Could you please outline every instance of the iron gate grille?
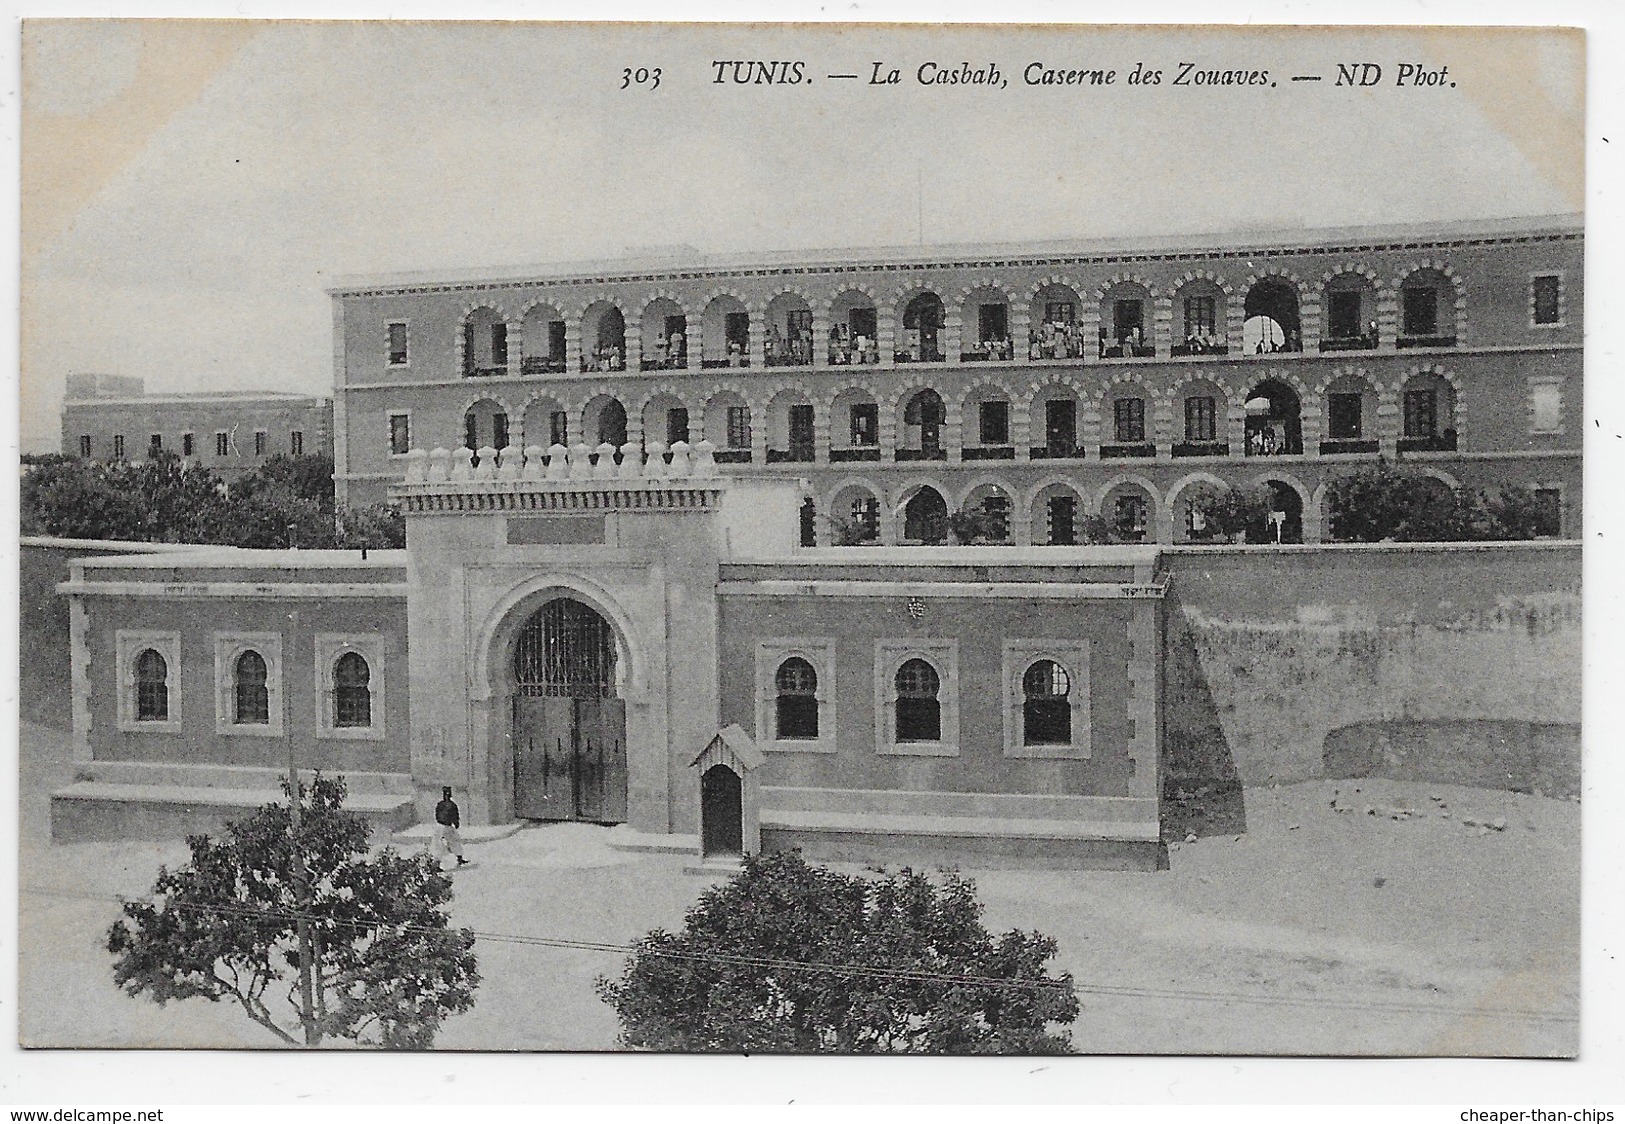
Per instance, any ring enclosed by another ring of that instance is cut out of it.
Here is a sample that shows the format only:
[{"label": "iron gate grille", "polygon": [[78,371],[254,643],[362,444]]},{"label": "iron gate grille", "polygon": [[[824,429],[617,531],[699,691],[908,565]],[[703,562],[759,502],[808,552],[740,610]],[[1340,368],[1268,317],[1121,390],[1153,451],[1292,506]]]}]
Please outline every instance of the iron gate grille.
[{"label": "iron gate grille", "polygon": [[573,600],[561,599],[547,603],[525,623],[516,645],[514,665],[517,687],[521,695],[572,698],[609,698],[613,695],[615,651],[610,625],[591,607]]}]

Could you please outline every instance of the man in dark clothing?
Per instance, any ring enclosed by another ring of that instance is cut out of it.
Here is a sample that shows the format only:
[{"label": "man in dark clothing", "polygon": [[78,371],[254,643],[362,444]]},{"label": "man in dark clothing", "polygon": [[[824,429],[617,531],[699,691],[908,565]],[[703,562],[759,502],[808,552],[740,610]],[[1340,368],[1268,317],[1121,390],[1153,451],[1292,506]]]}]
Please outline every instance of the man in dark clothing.
[{"label": "man in dark clothing", "polygon": [[457,865],[466,865],[467,861],[463,855],[462,843],[458,831],[460,824],[460,810],[452,795],[452,789],[448,786],[442,789],[442,798],[437,805],[435,810],[437,849],[447,851],[456,857]]}]

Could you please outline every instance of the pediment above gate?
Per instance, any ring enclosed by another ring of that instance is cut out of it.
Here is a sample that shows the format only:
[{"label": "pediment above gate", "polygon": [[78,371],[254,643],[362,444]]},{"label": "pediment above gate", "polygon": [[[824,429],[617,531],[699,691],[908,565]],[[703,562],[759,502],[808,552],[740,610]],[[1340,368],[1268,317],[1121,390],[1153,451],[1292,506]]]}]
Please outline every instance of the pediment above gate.
[{"label": "pediment above gate", "polygon": [[725,765],[741,776],[760,767],[766,761],[764,756],[748,733],[737,724],[731,724],[719,731],[690,765],[703,772],[716,764]]}]

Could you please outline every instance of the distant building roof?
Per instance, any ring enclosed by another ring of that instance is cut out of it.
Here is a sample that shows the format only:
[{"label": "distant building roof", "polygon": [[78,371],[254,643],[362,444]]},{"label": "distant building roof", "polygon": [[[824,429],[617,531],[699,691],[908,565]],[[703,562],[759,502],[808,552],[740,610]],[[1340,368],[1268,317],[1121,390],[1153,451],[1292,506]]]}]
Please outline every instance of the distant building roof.
[{"label": "distant building roof", "polygon": [[327,395],[271,390],[234,390],[230,391],[146,393],[138,395],[100,396],[66,399],[63,405],[143,405],[176,404],[206,405],[213,403],[229,403],[262,402],[280,405],[308,404],[321,405],[330,401],[331,396]]}]

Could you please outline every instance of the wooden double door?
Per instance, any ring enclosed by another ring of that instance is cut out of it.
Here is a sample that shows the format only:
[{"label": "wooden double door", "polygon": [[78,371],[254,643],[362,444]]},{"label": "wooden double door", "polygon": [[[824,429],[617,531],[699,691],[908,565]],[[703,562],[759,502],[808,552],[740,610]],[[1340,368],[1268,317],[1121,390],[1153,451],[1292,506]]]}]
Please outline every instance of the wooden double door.
[{"label": "wooden double door", "polygon": [[513,723],[515,813],[519,818],[621,823],[627,818],[626,710],[624,701],[616,695],[614,636],[608,623],[591,607],[567,597],[548,602],[526,622],[514,650],[515,689]]}]

